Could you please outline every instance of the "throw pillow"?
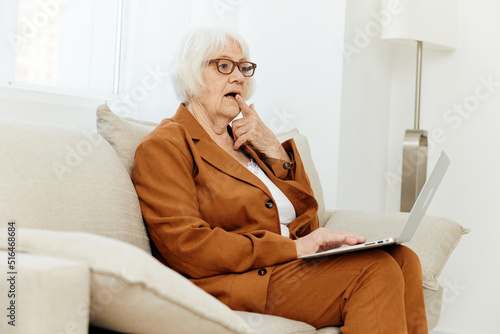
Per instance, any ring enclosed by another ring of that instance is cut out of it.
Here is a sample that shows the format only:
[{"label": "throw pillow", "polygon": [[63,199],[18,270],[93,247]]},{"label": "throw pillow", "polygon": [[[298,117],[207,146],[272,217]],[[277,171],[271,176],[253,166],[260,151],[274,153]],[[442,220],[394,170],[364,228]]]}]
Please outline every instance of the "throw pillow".
[{"label": "throw pillow", "polygon": [[2,185],[0,189],[0,221],[6,222],[14,220],[20,228],[24,227],[57,230],[90,232],[118,239],[135,245],[149,252],[149,241],[143,221],[138,198],[132,183],[115,152],[105,139],[95,132],[85,129],[44,124],[39,124],[10,120],[0,120],[0,155],[2,159],[0,166],[0,174]]},{"label": "throw pillow", "polygon": [[131,172],[136,148],[145,136],[155,128],[159,124],[151,122],[135,120],[130,118],[122,118],[113,113],[106,104],[99,105],[96,113],[97,119],[97,130],[111,145],[115,150],[127,172],[130,176]]}]

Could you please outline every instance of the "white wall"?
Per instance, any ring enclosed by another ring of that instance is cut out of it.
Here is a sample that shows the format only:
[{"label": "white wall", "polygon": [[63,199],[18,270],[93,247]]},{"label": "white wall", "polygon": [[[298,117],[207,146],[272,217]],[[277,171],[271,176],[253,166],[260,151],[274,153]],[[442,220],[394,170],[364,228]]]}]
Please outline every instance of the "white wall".
[{"label": "white wall", "polygon": [[347,1],[346,10],[345,40],[342,45],[344,57],[340,133],[338,186],[337,191],[337,209],[357,209],[371,211],[380,211],[384,208],[385,202],[384,194],[385,184],[384,173],[387,168],[387,146],[389,130],[391,79],[392,46],[379,40],[376,28],[381,26],[377,18],[380,11],[380,5],[378,1],[370,0]]},{"label": "white wall", "polygon": [[[424,44],[421,120],[421,128],[429,131],[430,149],[429,168],[433,167],[441,150],[446,150],[451,159],[451,165],[429,209],[428,214],[451,218],[471,229],[471,233],[464,236],[438,279],[445,288],[444,304],[440,323],[433,333],[498,333],[498,313],[500,309],[500,288],[498,284],[500,256],[495,240],[500,233],[500,214],[498,203],[500,199],[500,140],[497,135],[500,124],[500,48],[499,40],[500,30],[500,2],[492,0],[459,0],[458,45],[453,53],[426,51]],[[413,127],[415,64],[415,49],[389,45],[390,51],[374,38],[359,54],[354,54],[351,62],[345,62],[343,79],[338,203],[340,208],[380,211],[399,211],[400,182],[395,179],[401,172],[402,143],[405,129]],[[370,13],[379,5],[377,0],[349,1],[347,5],[345,43],[352,41],[354,29],[363,28],[371,18]]]},{"label": "white wall", "polygon": [[[498,134],[500,127],[500,46],[499,42],[500,30],[500,2],[492,0],[459,0],[458,33],[458,44],[456,50],[450,53],[424,52],[421,114],[421,127],[429,131],[430,147],[429,167],[433,166],[441,150],[446,150],[451,160],[450,168],[429,209],[430,214],[451,218],[471,229],[471,233],[465,236],[450,259],[441,276],[441,280],[448,289],[441,320],[436,330],[452,333],[499,333],[500,289],[498,284],[500,256],[495,240],[500,233],[500,212],[498,208],[500,200],[500,141]],[[395,50],[392,78],[389,154],[389,170],[397,171],[402,148],[401,143],[401,129],[412,127],[414,60],[414,50],[398,46]],[[398,210],[399,192],[386,189],[387,210]],[[484,85],[485,81],[492,81],[492,85]]]}]

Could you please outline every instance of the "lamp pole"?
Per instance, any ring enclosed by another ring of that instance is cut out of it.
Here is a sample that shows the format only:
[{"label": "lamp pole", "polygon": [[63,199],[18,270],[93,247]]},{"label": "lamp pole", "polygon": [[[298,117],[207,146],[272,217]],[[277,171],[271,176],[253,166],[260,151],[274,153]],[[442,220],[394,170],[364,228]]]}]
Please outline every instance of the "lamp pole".
[{"label": "lamp pole", "polygon": [[409,212],[413,206],[426,180],[427,160],[428,146],[427,131],[420,129],[420,111],[421,89],[422,63],[422,53],[423,45],[422,41],[417,41],[417,56],[416,73],[415,96],[415,104],[414,129],[410,130],[406,130],[403,145],[402,181],[401,188],[401,196],[400,211],[405,212]]},{"label": "lamp pole", "polygon": [[420,126],[419,121],[420,123],[420,110],[421,88],[422,66],[422,53],[423,45],[422,41],[417,41],[417,51],[416,74],[415,97],[415,105],[414,126],[414,130],[418,130]]}]

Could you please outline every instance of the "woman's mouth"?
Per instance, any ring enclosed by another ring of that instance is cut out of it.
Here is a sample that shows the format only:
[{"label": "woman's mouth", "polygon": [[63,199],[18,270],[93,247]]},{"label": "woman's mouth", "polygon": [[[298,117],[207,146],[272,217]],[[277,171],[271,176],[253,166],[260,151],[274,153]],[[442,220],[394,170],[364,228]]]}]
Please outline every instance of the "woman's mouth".
[{"label": "woman's mouth", "polygon": [[236,99],[235,98],[237,94],[238,93],[232,92],[225,95],[225,97]]}]

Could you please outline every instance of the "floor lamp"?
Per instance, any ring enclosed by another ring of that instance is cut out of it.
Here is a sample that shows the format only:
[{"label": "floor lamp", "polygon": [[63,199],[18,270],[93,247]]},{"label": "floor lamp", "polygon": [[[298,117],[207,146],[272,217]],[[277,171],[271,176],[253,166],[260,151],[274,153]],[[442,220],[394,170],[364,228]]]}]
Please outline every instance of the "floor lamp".
[{"label": "floor lamp", "polygon": [[422,59],[424,44],[426,50],[451,50],[455,48],[456,40],[457,10],[457,0],[382,0],[382,13],[386,14],[382,22],[381,39],[417,48],[416,62],[414,128],[406,130],[403,143],[403,154],[401,188],[401,198],[400,211],[409,213],[426,180],[428,144],[427,131],[420,128],[420,111],[422,72]]}]

